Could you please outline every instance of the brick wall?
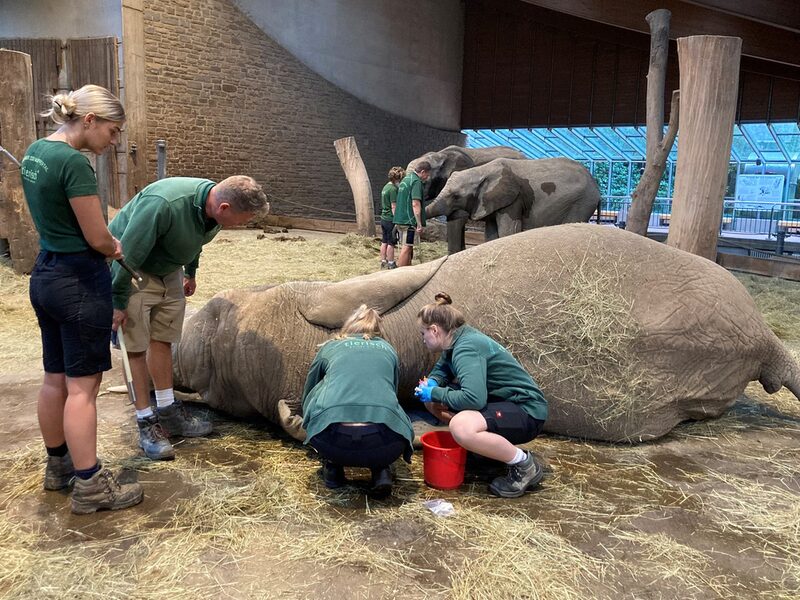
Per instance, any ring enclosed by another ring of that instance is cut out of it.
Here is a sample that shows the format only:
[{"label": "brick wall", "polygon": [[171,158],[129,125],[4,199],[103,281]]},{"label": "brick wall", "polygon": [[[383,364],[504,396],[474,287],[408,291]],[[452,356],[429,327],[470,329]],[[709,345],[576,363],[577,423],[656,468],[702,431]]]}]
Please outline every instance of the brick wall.
[{"label": "brick wall", "polygon": [[152,179],[155,175],[155,139],[164,138],[168,145],[168,175],[200,176],[218,180],[233,174],[249,174],[263,184],[270,194],[274,213],[323,218],[355,219],[352,196],[332,143],[337,138],[354,135],[366,166],[377,203],[389,166],[404,165],[420,154],[452,144],[464,144],[461,133],[436,130],[387,113],[354,98],[311,71],[260,30],[228,0],[145,0],[145,52],[146,56],[148,171]]}]

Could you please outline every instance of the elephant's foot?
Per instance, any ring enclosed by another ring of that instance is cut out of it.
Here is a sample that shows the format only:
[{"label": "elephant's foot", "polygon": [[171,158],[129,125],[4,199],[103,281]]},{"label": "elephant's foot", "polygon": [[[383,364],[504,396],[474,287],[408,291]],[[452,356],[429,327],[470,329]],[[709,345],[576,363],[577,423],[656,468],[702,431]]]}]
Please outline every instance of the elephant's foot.
[{"label": "elephant's foot", "polygon": [[282,399],[278,401],[278,413],[279,423],[284,430],[291,436],[301,442],[305,440],[306,436],[306,432],[302,426],[302,418],[298,415],[291,413],[291,409],[286,401]]}]

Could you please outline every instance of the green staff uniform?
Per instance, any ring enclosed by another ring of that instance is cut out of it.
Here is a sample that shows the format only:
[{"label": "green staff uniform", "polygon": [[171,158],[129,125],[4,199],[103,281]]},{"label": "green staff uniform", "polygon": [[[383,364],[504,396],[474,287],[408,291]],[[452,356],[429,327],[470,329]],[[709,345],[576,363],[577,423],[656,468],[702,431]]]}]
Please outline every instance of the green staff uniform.
[{"label": "green staff uniform", "polygon": [[380,220],[392,222],[393,218],[392,205],[397,202],[398,189],[397,187],[393,182],[388,182],[381,191],[381,206],[382,208],[380,216]]},{"label": "green staff uniform", "polygon": [[454,387],[436,387],[431,390],[431,399],[444,404],[455,411],[484,409],[489,402],[498,401],[512,402],[519,405],[531,417],[545,422],[548,414],[547,402],[537,384],[508,350],[491,338],[470,326],[463,325],[454,332],[452,347],[444,350],[429,376],[434,378],[440,386],[444,386],[457,379],[458,385]]},{"label": "green staff uniform", "polygon": [[39,245],[42,250],[63,253],[76,253],[90,249],[77,220],[70,203],[71,198],[97,195],[97,184],[95,174],[88,159],[78,151],[65,142],[40,139],[31,144],[22,160],[20,169],[23,189],[33,222],[39,234]]},{"label": "green staff uniform", "polygon": [[423,194],[423,183],[417,172],[411,171],[405,175],[398,187],[396,209],[394,217],[394,223],[398,225],[405,226],[416,227],[417,223],[413,210],[412,201],[417,199],[420,203],[421,209],[421,221],[420,226],[425,228],[426,222],[424,207],[422,202]]},{"label": "green staff uniform", "polygon": [[[205,216],[205,207],[209,192],[216,183],[207,179],[182,177],[173,177],[157,181],[147,186],[125,205],[109,225],[110,232],[122,242],[126,261],[133,269],[162,278],[185,266],[186,277],[193,278],[197,269],[202,246],[212,240],[220,230],[219,224]],[[123,310],[127,307],[130,294],[131,277],[115,263],[112,267],[114,308]]]},{"label": "green staff uniform", "polygon": [[310,367],[303,393],[303,426],[307,433],[306,442],[332,424],[343,423],[368,423],[383,424],[408,441],[410,451],[414,435],[410,420],[399,404],[396,393],[399,379],[399,364],[396,351],[389,343],[380,338],[365,339],[359,334],[325,343],[320,349]]}]

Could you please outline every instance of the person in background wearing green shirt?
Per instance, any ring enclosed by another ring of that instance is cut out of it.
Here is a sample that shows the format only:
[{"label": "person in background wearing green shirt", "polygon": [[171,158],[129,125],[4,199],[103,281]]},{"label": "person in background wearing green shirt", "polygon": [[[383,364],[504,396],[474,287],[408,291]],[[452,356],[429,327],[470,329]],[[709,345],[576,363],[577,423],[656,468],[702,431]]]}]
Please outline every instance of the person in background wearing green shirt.
[{"label": "person in background wearing green shirt", "polygon": [[389,181],[384,187],[381,193],[381,203],[382,209],[380,217],[381,223],[382,237],[380,251],[381,269],[393,269],[397,267],[394,258],[394,225],[393,221],[396,205],[398,184],[403,178],[405,174],[405,170],[400,166],[396,166],[391,168],[388,174]]},{"label": "person in background wearing green shirt", "polygon": [[100,463],[96,455],[97,421],[96,399],[103,372],[111,368],[109,338],[112,323],[111,278],[106,260],[123,258],[122,246],[106,227],[98,194],[96,177],[88,159],[80,151],[85,149],[99,156],[118,143],[125,116],[124,108],[113,94],[101,86],[87,85],[77,90],[51,97],[51,110],[44,114],[60,125],[56,132],[31,144],[22,160],[20,169],[23,189],[32,218],[40,237],[40,251],[30,278],[30,299],[36,314],[42,337],[44,378],[38,397],[38,420],[48,456],[44,481],[45,490],[64,490],[75,480],[71,501],[72,512],[79,514],[92,513],[101,509],[124,509],[142,501],[143,491],[139,482],[121,484],[112,472]]},{"label": "person in background wearing green shirt", "polygon": [[423,184],[430,176],[431,164],[427,161],[421,161],[415,165],[414,170],[406,174],[398,186],[397,200],[394,218],[394,223],[399,227],[401,249],[398,261],[398,266],[409,266],[413,258],[413,246],[415,242],[415,232],[419,237],[426,222],[422,204],[423,200]]},{"label": "person in background wearing green shirt", "polygon": [[[174,459],[174,451],[168,436],[199,437],[211,432],[212,424],[193,415],[174,396],[171,346],[180,340],[185,311],[185,297],[193,295],[196,289],[196,273],[202,246],[212,240],[221,228],[241,226],[258,214],[268,211],[266,195],[256,181],[246,176],[232,176],[218,183],[206,179],[183,177],[166,178],[148,185],[123,207],[109,225],[110,232],[119,237],[126,251],[126,262],[141,274],[143,281],[132,287],[131,276],[117,265],[112,266],[113,290],[113,329],[122,328],[130,360],[140,445],[149,459]],[[151,408],[148,373],[155,387],[156,411]]]},{"label": "person in background wearing green shirt", "polygon": [[430,351],[441,352],[441,356],[431,372],[415,391],[428,410],[441,421],[447,424],[457,444],[476,454],[507,463],[508,476],[495,478],[489,486],[489,491],[498,496],[509,498],[520,496],[537,485],[542,479],[543,471],[530,452],[519,449],[514,445],[528,443],[540,434],[548,413],[548,405],[536,383],[508,350],[491,338],[466,324],[463,314],[453,306],[450,297],[444,293],[438,293],[434,302],[423,307],[418,314],[418,324],[425,345]]},{"label": "person in background wearing green shirt", "polygon": [[363,304],[344,324],[339,334],[321,346],[310,367],[302,396],[303,426],[307,434],[305,442],[317,450],[323,459],[323,481],[328,488],[338,488],[346,483],[343,466],[370,468],[372,476],[370,494],[376,497],[385,497],[391,492],[392,480],[389,466],[401,456],[410,463],[414,433],[410,420],[399,404],[396,393],[399,379],[399,362],[395,349],[383,339],[382,320],[378,312]]}]

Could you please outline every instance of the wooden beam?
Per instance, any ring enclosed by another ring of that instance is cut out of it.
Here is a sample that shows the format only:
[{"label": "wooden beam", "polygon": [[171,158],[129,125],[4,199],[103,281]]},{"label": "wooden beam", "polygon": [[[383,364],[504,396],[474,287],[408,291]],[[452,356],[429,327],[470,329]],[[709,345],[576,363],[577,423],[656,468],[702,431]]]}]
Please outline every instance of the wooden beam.
[{"label": "wooden beam", "polygon": [[770,25],[800,32],[800,4],[795,0],[683,0],[684,2],[723,12]]},{"label": "wooden beam", "polygon": [[147,167],[148,148],[147,143],[146,73],[144,34],[143,0],[122,0],[123,60],[124,84],[122,92],[122,99],[126,110],[127,162],[127,197],[122,204],[148,184]]},{"label": "wooden beam", "polygon": [[678,142],[678,158],[670,227],[667,241],[669,245],[712,260],[716,257],[717,236],[719,229],[730,154],[738,87],[741,40],[737,38],[717,36],[693,36],[677,40],[680,69],[680,134]]},{"label": "wooden beam", "polygon": [[[28,147],[36,138],[34,119],[34,102],[31,57],[21,52],[0,49],[0,145],[18,161],[22,161],[23,156]],[[39,238],[28,210],[22,187],[20,167],[0,152],[0,237],[8,240],[13,269],[18,273],[31,273],[39,248]]]},{"label": "wooden beam", "polygon": [[[357,223],[346,221],[307,218],[282,215],[269,214],[264,221],[265,224],[277,227],[283,227],[289,229],[301,229],[345,234],[348,233],[356,233],[358,229]],[[466,245],[472,246],[485,242],[483,233],[479,231],[466,231],[465,238]]]},{"label": "wooden beam", "polygon": [[772,277],[777,277],[794,281],[800,281],[800,265],[798,265],[796,260],[775,258],[776,259],[764,259],[748,256],[725,253],[718,253],[715,261],[720,265],[729,270],[739,271]]},{"label": "wooden beam", "polygon": [[795,30],[755,21],[743,17],[677,0],[639,0],[634,4],[617,0],[595,0],[591,2],[554,0],[523,0],[530,4],[593,21],[644,33],[649,31],[643,24],[645,15],[657,9],[668,9],[673,13],[669,32],[673,39],[686,36],[705,35],[733,36],[743,38],[741,54],[792,65],[800,65],[800,55],[797,51],[800,46],[800,33]]}]

